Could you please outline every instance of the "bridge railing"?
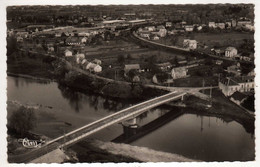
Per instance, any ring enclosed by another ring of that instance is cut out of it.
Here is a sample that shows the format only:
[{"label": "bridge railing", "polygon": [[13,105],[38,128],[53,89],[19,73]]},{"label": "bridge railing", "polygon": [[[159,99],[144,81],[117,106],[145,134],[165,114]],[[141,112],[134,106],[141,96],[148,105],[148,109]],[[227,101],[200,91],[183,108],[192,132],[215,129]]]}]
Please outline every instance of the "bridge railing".
[{"label": "bridge railing", "polygon": [[[94,125],[94,127],[89,127],[92,128],[87,132],[67,142],[59,146],[62,147],[63,147],[71,144],[84,138],[89,135],[94,133],[111,125],[115,123],[120,122],[126,119],[130,119],[128,118],[132,116],[138,115],[141,113],[159,105],[181,97],[185,95],[187,93],[183,93],[178,95],[177,95],[173,97],[169,98],[163,100],[152,104],[148,106],[142,108],[133,112],[127,111],[126,113],[123,113],[121,114],[124,116],[119,116],[121,117],[114,119],[116,118],[111,117],[106,119],[109,119],[105,122],[99,122]],[[129,114],[127,114],[127,112],[129,112]],[[96,125],[98,128],[95,127]],[[112,121],[109,120],[113,119],[112,120]],[[168,93],[167,95],[169,95]]]}]

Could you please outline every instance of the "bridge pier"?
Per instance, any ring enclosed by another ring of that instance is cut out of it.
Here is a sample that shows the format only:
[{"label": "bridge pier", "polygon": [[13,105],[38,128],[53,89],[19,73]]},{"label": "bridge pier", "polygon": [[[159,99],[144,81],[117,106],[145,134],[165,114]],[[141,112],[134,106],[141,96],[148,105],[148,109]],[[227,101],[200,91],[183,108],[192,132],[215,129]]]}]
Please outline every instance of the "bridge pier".
[{"label": "bridge pier", "polygon": [[123,122],[122,123],[124,134],[126,134],[126,137],[131,136],[137,133],[138,127],[137,121],[136,117],[131,119],[130,119]]},{"label": "bridge pier", "polygon": [[185,100],[184,99],[184,95],[182,96],[181,97],[181,101]]}]

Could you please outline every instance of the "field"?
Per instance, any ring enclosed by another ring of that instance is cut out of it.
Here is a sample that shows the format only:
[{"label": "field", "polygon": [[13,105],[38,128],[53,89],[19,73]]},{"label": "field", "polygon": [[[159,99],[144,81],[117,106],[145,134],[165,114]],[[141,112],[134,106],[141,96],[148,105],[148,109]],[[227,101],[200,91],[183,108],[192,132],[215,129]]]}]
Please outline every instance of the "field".
[{"label": "field", "polygon": [[176,45],[182,47],[183,45],[183,40],[186,39],[193,39],[197,40],[200,44],[204,44],[211,48],[215,46],[222,47],[226,47],[231,46],[238,47],[243,43],[243,39],[247,39],[254,40],[254,34],[250,33],[228,32],[230,33],[195,33],[183,35],[179,35],[177,37],[176,35],[165,37],[167,38],[163,38],[157,41],[154,42],[156,42],[163,43],[161,44],[173,45],[173,39],[176,38]]}]

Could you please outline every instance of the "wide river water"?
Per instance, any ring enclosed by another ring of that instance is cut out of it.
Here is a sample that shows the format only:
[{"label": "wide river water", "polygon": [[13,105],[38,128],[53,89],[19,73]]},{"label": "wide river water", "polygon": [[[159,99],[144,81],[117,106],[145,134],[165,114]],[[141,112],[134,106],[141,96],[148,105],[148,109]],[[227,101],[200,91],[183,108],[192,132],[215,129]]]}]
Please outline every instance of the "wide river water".
[{"label": "wide river water", "polygon": [[[247,133],[244,127],[235,121],[222,119],[215,117],[204,116],[195,114],[184,114],[174,118],[158,128],[130,143],[132,145],[147,147],[156,150],[179,154],[191,158],[207,161],[217,161],[254,160],[255,150],[254,135]],[[123,100],[118,100],[108,99],[95,94],[82,93],[74,91],[68,88],[61,86],[55,82],[39,82],[34,80],[14,77],[7,77],[8,84],[7,93],[8,101],[16,101],[25,104],[36,104],[48,107],[48,118],[45,112],[42,116],[50,119],[43,119],[39,120],[38,125],[33,132],[43,134],[52,138],[57,137],[71,130],[87,124],[126,107],[138,102]],[[121,124],[115,124],[90,136],[90,138],[94,138],[105,141],[110,141],[123,134],[123,129]],[[160,107],[149,111],[138,118],[137,121],[138,125],[142,126],[169,112],[169,108]],[[70,126],[63,124],[60,122],[67,122]],[[185,111],[190,109],[177,109]]]}]

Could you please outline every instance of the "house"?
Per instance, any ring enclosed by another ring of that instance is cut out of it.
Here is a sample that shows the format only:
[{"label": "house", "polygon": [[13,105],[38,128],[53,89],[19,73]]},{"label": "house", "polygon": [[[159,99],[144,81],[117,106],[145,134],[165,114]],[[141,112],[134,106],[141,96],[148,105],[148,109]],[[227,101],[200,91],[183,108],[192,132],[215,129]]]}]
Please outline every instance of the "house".
[{"label": "house", "polygon": [[219,81],[219,88],[225,96],[231,96],[233,93],[237,91],[242,92],[248,92],[254,89],[254,76],[240,76],[238,77],[228,77],[224,78]]},{"label": "house", "polygon": [[209,28],[216,28],[215,22],[209,22],[208,25]]},{"label": "house", "polygon": [[125,74],[127,73],[131,70],[135,70],[139,71],[140,69],[140,64],[126,64],[124,68]]},{"label": "house", "polygon": [[234,74],[236,76],[240,76],[241,74],[241,70],[240,66],[236,65],[232,65],[232,66],[227,67],[227,72],[230,73]]},{"label": "house", "polygon": [[72,57],[73,55],[72,56],[72,51],[71,51],[67,49],[63,52],[65,53],[65,57]]},{"label": "house", "polygon": [[102,71],[102,67],[101,66],[91,62],[86,65],[86,69],[92,72],[98,73]]},{"label": "house", "polygon": [[61,33],[56,32],[55,35],[55,37],[61,37]]},{"label": "house", "polygon": [[214,49],[214,54],[218,56],[223,56],[225,51],[221,49]]},{"label": "house", "polygon": [[203,27],[202,26],[198,26],[197,29],[198,31],[202,30]]},{"label": "house", "polygon": [[75,57],[81,59],[81,60],[85,59],[85,55],[83,53],[79,53],[75,55]]},{"label": "house", "polygon": [[165,27],[172,27],[172,22],[166,22]]},{"label": "house", "polygon": [[250,19],[245,18],[241,18],[241,19],[237,21],[237,26],[240,27],[247,25],[252,25],[252,23]]},{"label": "house", "polygon": [[164,62],[166,63],[160,63],[156,64],[157,68],[160,69],[160,70],[165,72],[166,71],[170,70],[171,69],[173,65],[169,62]]},{"label": "house", "polygon": [[146,38],[150,39],[150,33],[142,32],[141,34],[140,32],[140,37]]},{"label": "house", "polygon": [[185,29],[183,28],[176,28],[171,31],[175,34],[178,33],[184,33],[185,31]]},{"label": "house", "polygon": [[183,47],[186,48],[188,48],[192,50],[197,49],[197,41],[196,40],[184,39],[183,43]]},{"label": "house", "polygon": [[223,64],[223,60],[216,60],[216,64],[219,65]]},{"label": "house", "polygon": [[81,43],[86,43],[88,39],[87,37],[83,37],[82,39],[81,37]]},{"label": "house", "polygon": [[90,63],[85,59],[83,59],[81,63],[83,65]]},{"label": "house", "polygon": [[231,22],[232,27],[236,27],[237,23],[236,20],[232,19]]},{"label": "house", "polygon": [[215,23],[215,25],[216,27],[221,29],[225,29],[225,23]]},{"label": "house", "polygon": [[248,73],[247,76],[255,76],[255,72],[254,69]]},{"label": "house", "polygon": [[241,105],[241,103],[243,103],[248,97],[248,96],[238,91],[234,92],[230,97],[230,100],[237,104],[237,105]]},{"label": "house", "polygon": [[155,26],[149,26],[147,27],[146,27],[148,31],[150,31],[151,32],[156,30]]},{"label": "house", "polygon": [[160,37],[165,37],[167,33],[167,30],[165,29],[160,29],[158,33],[156,34]]},{"label": "house", "polygon": [[162,29],[164,29],[166,28],[162,25],[160,25],[156,27],[156,30],[159,31]]},{"label": "house", "polygon": [[133,82],[140,82],[141,80],[139,76],[137,75],[135,75],[132,79]]},{"label": "house", "polygon": [[81,45],[81,41],[79,37],[68,37],[65,42],[66,42],[67,45],[72,45],[70,46],[74,45],[72,46],[77,46]]},{"label": "house", "polygon": [[237,57],[237,49],[234,47],[227,47],[225,50],[225,57],[234,58],[236,55]]},{"label": "house", "polygon": [[19,36],[16,38],[17,43],[18,42],[23,42],[23,37]]},{"label": "house", "polygon": [[54,47],[53,46],[49,46],[48,49],[49,52],[54,52]]},{"label": "house", "polygon": [[232,26],[232,21],[226,21],[225,24],[227,28],[231,28]]},{"label": "house", "polygon": [[193,25],[185,25],[184,27],[186,32],[192,32],[194,28]]},{"label": "house", "polygon": [[156,35],[155,34],[152,38],[152,40],[159,40],[159,37]]},{"label": "house", "polygon": [[96,64],[101,65],[102,63],[102,61],[98,59],[94,59],[92,62]]},{"label": "house", "polygon": [[173,68],[171,72],[171,75],[173,79],[183,78],[187,77],[187,74],[188,70],[184,67],[175,67],[177,68]]}]

